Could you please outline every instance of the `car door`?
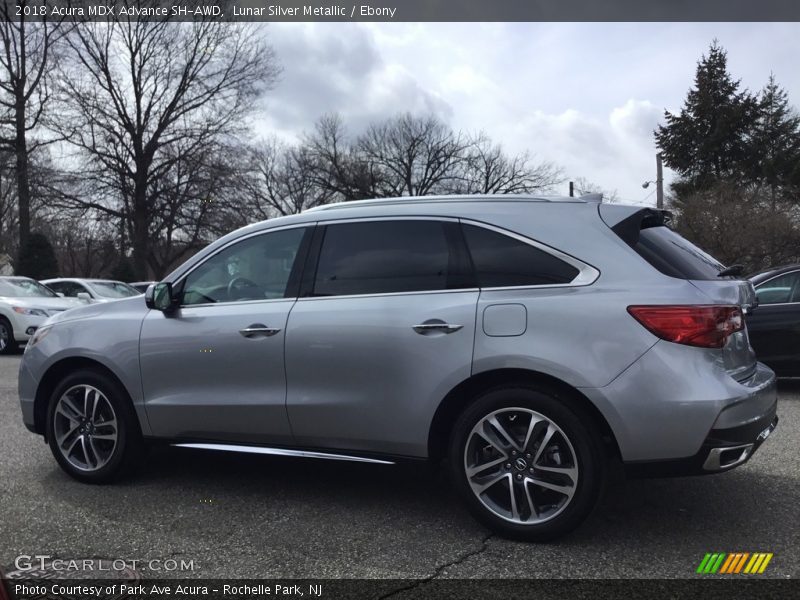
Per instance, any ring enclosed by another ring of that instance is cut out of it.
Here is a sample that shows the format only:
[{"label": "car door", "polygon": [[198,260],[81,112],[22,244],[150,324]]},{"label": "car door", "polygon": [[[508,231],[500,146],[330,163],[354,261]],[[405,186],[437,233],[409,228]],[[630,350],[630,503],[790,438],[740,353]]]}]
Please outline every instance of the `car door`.
[{"label": "car door", "polygon": [[153,433],[161,437],[278,444],[291,442],[291,434],[285,409],[286,387],[284,364],[284,343],[287,317],[296,297],[301,259],[297,258],[310,234],[308,227],[294,227],[252,235],[229,244],[203,261],[173,286],[180,299],[180,307],[172,313],[150,310],[143,322],[140,346],[142,385],[148,419]]},{"label": "car door", "polygon": [[453,387],[470,376],[478,290],[471,282],[467,258],[458,248],[458,221],[404,218],[340,222],[318,227],[303,282],[303,293],[289,315],[286,357],[288,393],[287,410],[296,441],[299,445],[417,456],[426,456],[430,422],[441,400]]},{"label": "car door", "polygon": [[800,376],[800,270],[779,275],[756,286],[756,295],[759,302],[757,308],[747,318],[747,325],[751,344],[758,359],[774,369],[780,376]]}]

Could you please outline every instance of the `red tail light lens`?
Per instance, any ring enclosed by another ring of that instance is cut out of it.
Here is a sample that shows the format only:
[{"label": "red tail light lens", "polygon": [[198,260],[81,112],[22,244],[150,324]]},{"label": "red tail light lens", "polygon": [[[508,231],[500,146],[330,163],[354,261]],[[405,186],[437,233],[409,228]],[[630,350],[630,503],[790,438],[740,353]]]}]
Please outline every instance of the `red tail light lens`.
[{"label": "red tail light lens", "polygon": [[705,348],[721,348],[730,335],[745,328],[741,309],[737,306],[685,305],[651,305],[649,306],[629,306],[627,310],[632,316],[657,337],[671,342]]}]

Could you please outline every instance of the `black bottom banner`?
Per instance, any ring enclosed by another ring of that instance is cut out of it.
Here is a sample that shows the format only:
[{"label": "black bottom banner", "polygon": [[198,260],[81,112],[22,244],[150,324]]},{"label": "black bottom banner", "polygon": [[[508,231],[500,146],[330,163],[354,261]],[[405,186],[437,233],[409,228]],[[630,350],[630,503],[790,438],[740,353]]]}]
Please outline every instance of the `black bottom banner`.
[{"label": "black bottom banner", "polygon": [[296,599],[368,599],[373,600],[422,598],[427,599],[538,599],[585,598],[593,600],[612,599],[692,598],[733,600],[737,599],[800,598],[800,585],[794,580],[756,579],[713,579],[687,580],[539,580],[503,579],[449,580],[445,579],[395,580],[386,579],[366,580],[298,579],[228,580],[211,579],[175,580],[129,580],[49,579],[3,580],[5,590],[0,590],[0,600],[114,600],[119,599],[136,600],[175,599],[210,600],[247,599],[251,600]]}]

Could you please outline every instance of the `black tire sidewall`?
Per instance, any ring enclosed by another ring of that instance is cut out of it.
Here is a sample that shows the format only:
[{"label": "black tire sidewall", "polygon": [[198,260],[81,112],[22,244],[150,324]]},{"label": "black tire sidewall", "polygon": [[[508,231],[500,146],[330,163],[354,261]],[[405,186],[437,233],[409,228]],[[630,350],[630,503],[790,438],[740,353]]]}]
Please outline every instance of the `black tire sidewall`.
[{"label": "black tire sidewall", "polygon": [[8,333],[8,338],[7,345],[4,349],[0,350],[0,354],[9,354],[13,353],[17,346],[14,336],[13,328],[10,322],[4,317],[0,315],[0,326],[5,328]]},{"label": "black tire sidewall", "polygon": [[[104,483],[113,481],[126,472],[133,462],[141,447],[141,432],[128,394],[117,381],[101,372],[90,370],[80,370],[66,376],[55,388],[50,398],[47,415],[47,433],[48,443],[55,458],[64,471],[76,479],[89,483]],[[88,472],[78,469],[70,464],[58,449],[54,433],[54,416],[56,404],[63,393],[70,388],[82,384],[93,386],[104,394],[113,408],[117,421],[118,438],[114,453],[108,463],[98,470]]]},{"label": "black tire sidewall", "polygon": [[[491,390],[481,395],[461,414],[454,427],[449,450],[449,464],[454,485],[472,513],[477,519],[492,530],[506,537],[526,541],[547,541],[563,535],[572,530],[587,518],[597,504],[605,487],[607,462],[604,448],[599,434],[593,429],[587,416],[550,390],[521,386],[511,386]],[[516,407],[533,410],[547,417],[565,433],[575,452],[579,471],[577,489],[568,506],[555,517],[540,524],[524,525],[509,522],[491,512],[475,495],[469,485],[464,466],[464,448],[470,432],[479,420],[497,409]]]}]

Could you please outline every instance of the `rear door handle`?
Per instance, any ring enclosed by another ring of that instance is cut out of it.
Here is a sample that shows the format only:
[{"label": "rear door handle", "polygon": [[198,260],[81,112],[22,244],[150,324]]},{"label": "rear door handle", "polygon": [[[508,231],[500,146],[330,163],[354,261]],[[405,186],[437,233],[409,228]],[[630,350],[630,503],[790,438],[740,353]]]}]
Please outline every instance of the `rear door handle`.
[{"label": "rear door handle", "polygon": [[463,325],[450,324],[443,322],[427,322],[413,326],[414,331],[423,335],[427,333],[438,332],[449,334],[457,331],[463,328]]},{"label": "rear door handle", "polygon": [[266,337],[274,336],[282,330],[278,328],[269,327],[260,323],[255,323],[243,329],[240,329],[239,332],[242,336],[247,338]]}]

